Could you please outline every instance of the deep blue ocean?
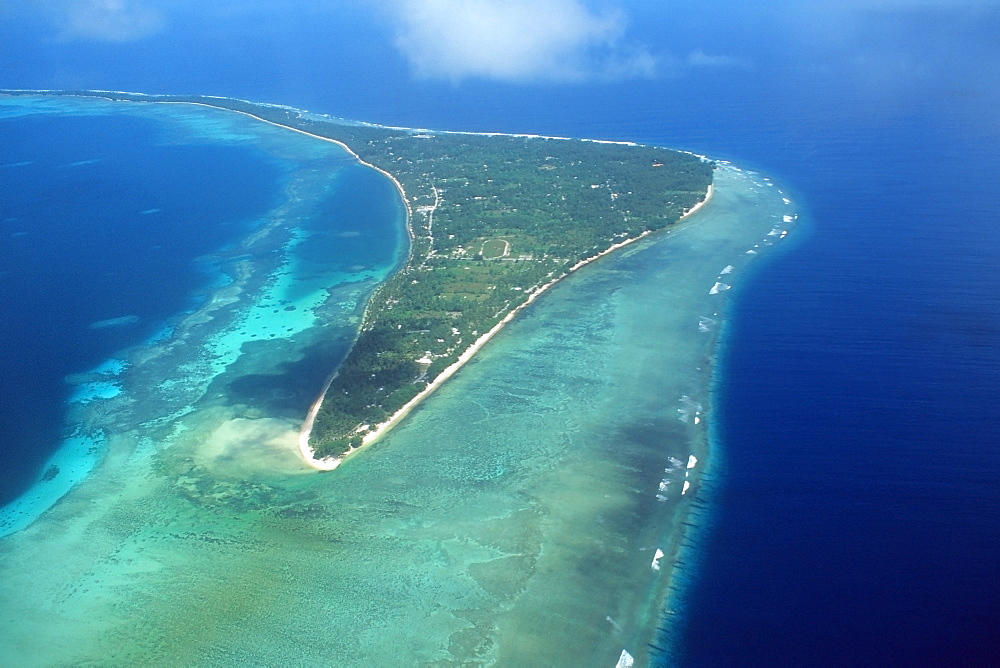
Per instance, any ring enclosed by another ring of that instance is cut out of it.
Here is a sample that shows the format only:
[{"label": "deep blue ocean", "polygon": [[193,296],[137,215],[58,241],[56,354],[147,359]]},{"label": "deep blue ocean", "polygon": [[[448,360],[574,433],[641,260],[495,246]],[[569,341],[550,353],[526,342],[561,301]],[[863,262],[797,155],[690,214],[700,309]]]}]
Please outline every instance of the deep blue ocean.
[{"label": "deep blue ocean", "polygon": [[[136,45],[45,40],[45,26],[26,17],[5,19],[0,87],[80,87],[240,96],[380,123],[454,130],[523,132],[633,140],[693,150],[762,170],[794,194],[808,221],[738,289],[722,346],[716,386],[718,477],[685,606],[678,661],[685,665],[986,665],[1000,657],[1000,296],[996,275],[1000,262],[1000,126],[996,112],[1000,99],[1000,11],[992,4],[883,3],[882,8],[831,15],[790,10],[785,2],[768,9],[681,2],[666,19],[661,10],[634,2],[633,32],[655,48],[682,55],[694,49],[734,55],[719,67],[689,68],[658,78],[584,84],[505,84],[471,80],[459,83],[415,81],[383,32],[384,25],[350,2],[334,18],[275,11],[265,23],[250,13],[202,27],[184,13],[162,33]],[[82,322],[142,311],[143,323],[183,306],[186,285],[161,286],[141,285],[146,304],[84,308],[67,295],[66,317]],[[21,457],[11,443],[39,444],[35,407],[8,399],[39,379],[7,377],[3,381],[6,462]],[[17,356],[22,346],[52,346],[50,381],[66,374],[67,349],[80,350],[75,366],[99,359],[75,341],[6,341],[2,355]],[[233,153],[199,161],[179,154],[166,156],[205,171],[234,168],[251,185],[269,169]],[[115,290],[98,257],[64,271],[87,272],[94,296]],[[149,185],[164,201],[180,196],[184,180]],[[253,199],[217,204],[248,212],[269,203],[263,190]],[[225,231],[204,231],[191,244],[224,244]],[[66,280],[53,272],[30,289],[43,291]],[[0,135],[5,164],[19,140]],[[51,315],[35,311],[15,317],[34,324]],[[79,159],[102,155],[97,145]]]},{"label": "deep blue ocean", "polygon": [[0,120],[0,273],[0,301],[3,305],[0,347],[6,360],[0,382],[0,423],[5,433],[0,448],[5,473],[0,479],[0,504],[9,501],[35,480],[40,468],[66,431],[65,406],[75,388],[66,378],[90,371],[117,352],[151,338],[171,318],[196,306],[194,293],[216,279],[197,259],[245,236],[255,216],[264,214],[283,194],[275,185],[281,169],[255,148],[161,142],[161,126],[125,115],[86,117],[38,116]]}]

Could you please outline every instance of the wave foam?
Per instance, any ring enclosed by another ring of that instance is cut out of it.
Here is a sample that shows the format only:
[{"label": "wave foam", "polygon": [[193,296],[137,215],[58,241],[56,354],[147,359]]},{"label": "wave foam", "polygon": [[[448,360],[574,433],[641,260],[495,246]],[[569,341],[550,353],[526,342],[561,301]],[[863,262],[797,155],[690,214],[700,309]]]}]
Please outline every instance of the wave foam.
[{"label": "wave foam", "polygon": [[661,548],[657,548],[654,555],[651,566],[652,570],[656,571],[660,571],[660,561],[665,555]]},{"label": "wave foam", "polygon": [[635,662],[634,658],[627,650],[623,649],[615,668],[632,668]]},{"label": "wave foam", "polygon": [[710,289],[709,294],[717,294],[723,291],[729,290],[733,286],[720,282],[716,282],[714,286]]}]

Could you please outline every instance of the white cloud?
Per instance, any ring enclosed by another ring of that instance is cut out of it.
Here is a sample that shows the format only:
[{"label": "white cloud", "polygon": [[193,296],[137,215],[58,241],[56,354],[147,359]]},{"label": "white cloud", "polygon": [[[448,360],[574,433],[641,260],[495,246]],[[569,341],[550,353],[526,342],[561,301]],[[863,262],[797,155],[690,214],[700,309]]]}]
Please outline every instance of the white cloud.
[{"label": "white cloud", "polygon": [[516,82],[538,81],[575,81],[648,77],[655,73],[656,59],[641,46],[629,44],[625,39],[626,22],[623,14],[617,11],[593,12],[576,0],[394,0],[391,4],[397,28],[397,46],[406,57],[418,77],[457,80],[479,78]]},{"label": "white cloud", "polygon": [[46,9],[59,31],[59,37],[63,39],[80,39],[115,42],[124,42],[137,40],[159,31],[164,26],[164,17],[160,11],[147,5],[141,0],[54,0],[41,3]]}]

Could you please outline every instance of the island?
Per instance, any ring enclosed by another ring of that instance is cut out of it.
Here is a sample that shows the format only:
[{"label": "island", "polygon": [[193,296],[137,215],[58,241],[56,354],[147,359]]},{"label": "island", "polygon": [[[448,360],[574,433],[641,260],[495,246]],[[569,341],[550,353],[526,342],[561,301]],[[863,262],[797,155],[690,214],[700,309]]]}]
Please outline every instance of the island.
[{"label": "island", "polygon": [[52,91],[53,95],[78,95],[118,101],[197,104],[230,110],[340,144],[361,161],[393,180],[405,205],[410,248],[404,262],[371,296],[352,349],[331,374],[303,423],[298,449],[309,466],[326,471],[336,468],[349,454],[379,437],[474,355],[476,351],[523,308],[564,276],[607,253],[678,222],[710,198],[715,164],[703,156],[637,143],[523,135],[428,131],[351,122],[284,106],[207,96],[152,95],[105,91]]},{"label": "island", "polygon": [[304,456],[317,468],[334,468],[352,451],[375,440],[440,385],[525,306],[560,279],[589,262],[646,235],[673,224],[705,202],[710,193],[714,164],[700,156],[637,144],[525,136],[485,135],[338,125],[290,114],[282,123],[344,142],[364,161],[394,178],[407,207],[411,249],[406,262],[371,298],[354,347],[331,378],[304,425],[300,442]]}]

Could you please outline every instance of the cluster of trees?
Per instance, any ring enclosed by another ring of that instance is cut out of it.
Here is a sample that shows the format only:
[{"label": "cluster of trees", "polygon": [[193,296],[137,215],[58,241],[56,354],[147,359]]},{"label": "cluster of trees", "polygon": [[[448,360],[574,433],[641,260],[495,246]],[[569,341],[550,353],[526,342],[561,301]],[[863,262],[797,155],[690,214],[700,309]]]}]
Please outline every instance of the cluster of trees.
[{"label": "cluster of trees", "polygon": [[392,172],[408,188],[419,192],[427,187],[428,175],[437,178],[448,206],[435,213],[435,220],[454,237],[440,239],[437,251],[469,246],[491,235],[530,237],[534,243],[526,248],[512,248],[512,252],[545,252],[550,246],[587,249],[620,233],[638,234],[647,229],[659,229],[676,220],[684,211],[699,202],[712,178],[713,165],[690,155],[653,147],[522,137],[437,134],[418,139],[402,134],[369,141],[358,152],[363,158]]}]

